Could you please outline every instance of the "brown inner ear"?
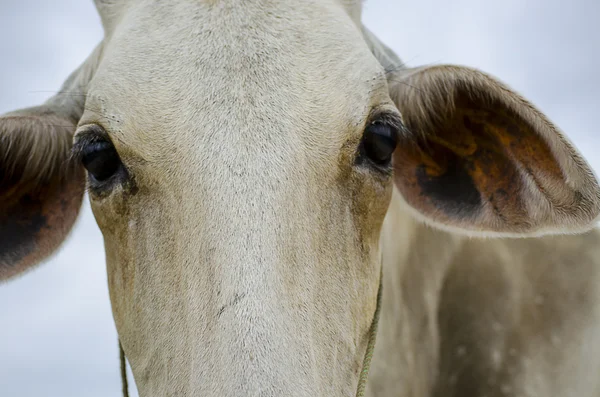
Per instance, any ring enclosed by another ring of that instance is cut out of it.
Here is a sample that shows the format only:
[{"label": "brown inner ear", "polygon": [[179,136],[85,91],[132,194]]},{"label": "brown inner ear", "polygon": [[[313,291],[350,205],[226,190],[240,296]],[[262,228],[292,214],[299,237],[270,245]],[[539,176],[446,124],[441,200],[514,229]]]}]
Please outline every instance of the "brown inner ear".
[{"label": "brown inner ear", "polygon": [[79,169],[73,169],[66,178],[64,174],[60,179],[41,184],[35,182],[23,183],[2,178],[2,188],[0,192],[0,280],[9,278],[22,272],[27,268],[39,262],[55,251],[64,240],[76,219],[81,205],[84,191],[84,172]]},{"label": "brown inner ear", "polygon": [[419,131],[417,125],[413,125],[410,115],[405,115],[406,126],[418,136],[418,142],[404,142],[400,144],[394,156],[397,186],[409,204],[420,211],[433,216],[435,220],[456,225],[467,224],[504,230],[521,230],[529,228],[530,218],[522,195],[528,186],[523,174],[529,175],[538,189],[544,194],[549,181],[562,181],[564,176],[551,150],[545,140],[537,134],[529,123],[502,104],[480,99],[476,103],[465,95],[460,95],[455,102],[455,107],[451,113],[434,115],[431,130]]}]

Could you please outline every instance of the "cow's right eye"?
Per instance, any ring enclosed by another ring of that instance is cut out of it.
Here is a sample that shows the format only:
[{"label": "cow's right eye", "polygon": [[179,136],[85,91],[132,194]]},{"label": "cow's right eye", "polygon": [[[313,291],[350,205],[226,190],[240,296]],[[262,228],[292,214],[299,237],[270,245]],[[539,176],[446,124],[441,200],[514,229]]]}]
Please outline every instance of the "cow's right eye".
[{"label": "cow's right eye", "polygon": [[74,155],[80,162],[87,171],[90,191],[99,195],[109,192],[116,184],[123,183],[129,180],[129,174],[109,136],[103,128],[98,125],[83,126],[85,130],[77,134],[73,149]]},{"label": "cow's right eye", "polygon": [[117,152],[112,143],[105,141],[97,141],[89,144],[82,148],[81,159],[83,165],[89,173],[89,176],[98,182],[103,182],[107,180],[117,173],[122,166],[122,164]]}]

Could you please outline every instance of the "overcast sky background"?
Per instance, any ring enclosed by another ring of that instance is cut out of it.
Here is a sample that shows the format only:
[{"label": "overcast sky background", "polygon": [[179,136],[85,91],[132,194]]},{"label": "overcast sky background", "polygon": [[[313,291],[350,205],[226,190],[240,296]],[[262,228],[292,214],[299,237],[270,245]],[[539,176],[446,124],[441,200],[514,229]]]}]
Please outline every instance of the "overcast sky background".
[{"label": "overcast sky background", "polygon": [[[499,77],[535,103],[566,133],[600,174],[600,164],[598,135],[600,110],[600,28],[597,19],[600,14],[600,3],[596,0],[506,0],[500,1],[462,0],[422,0],[410,2],[402,0],[369,0],[365,6],[364,23],[411,65],[436,62],[457,63],[479,68]],[[53,259],[22,278],[0,286],[0,395],[7,397],[108,397],[120,395],[117,342],[108,296],[102,239],[86,200],[83,211],[68,241]],[[102,37],[102,30],[92,0],[0,0],[0,113],[40,103],[58,89],[64,80],[89,54]]]}]

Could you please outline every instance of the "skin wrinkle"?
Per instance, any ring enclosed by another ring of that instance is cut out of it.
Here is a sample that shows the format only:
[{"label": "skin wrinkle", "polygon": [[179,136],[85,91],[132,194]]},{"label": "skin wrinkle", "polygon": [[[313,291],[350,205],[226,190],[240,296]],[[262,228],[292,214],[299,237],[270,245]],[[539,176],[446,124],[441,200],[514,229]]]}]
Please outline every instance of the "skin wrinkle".
[{"label": "skin wrinkle", "polygon": [[[141,396],[342,396],[355,395],[376,303],[380,271],[383,265],[383,306],[367,393],[369,397],[598,396],[600,358],[599,232],[591,228],[600,211],[600,188],[590,168],[559,130],[529,102],[494,78],[471,68],[449,65],[410,68],[360,23],[361,1],[311,0],[293,3],[277,0],[175,2],[135,1],[97,1],[106,38],[56,95],[41,107],[20,110],[0,118],[0,174],[4,182],[0,187],[0,236],[11,234],[0,243],[0,281],[24,272],[55,251],[67,235],[79,210],[85,181],[76,156],[94,139],[110,139],[127,171],[120,180],[104,189],[89,185],[91,206],[104,239],[110,297],[116,326]],[[399,142],[388,173],[375,168],[359,149],[366,125],[380,117],[397,129]],[[75,156],[68,155],[75,139]]]}]

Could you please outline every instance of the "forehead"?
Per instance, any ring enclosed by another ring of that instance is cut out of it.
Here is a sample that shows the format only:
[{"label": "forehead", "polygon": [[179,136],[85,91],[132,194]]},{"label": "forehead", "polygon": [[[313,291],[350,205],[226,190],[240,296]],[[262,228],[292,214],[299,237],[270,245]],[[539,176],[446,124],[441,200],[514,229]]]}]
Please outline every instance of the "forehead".
[{"label": "forehead", "polygon": [[237,130],[260,126],[262,132],[288,132],[308,134],[307,139],[315,139],[315,130],[337,130],[358,125],[368,116],[369,108],[387,99],[385,76],[379,64],[371,54],[357,26],[344,5],[337,1],[214,1],[175,2],[137,1],[123,11],[118,23],[108,38],[100,67],[90,86],[88,110],[83,120],[92,121],[100,114],[106,123],[112,123],[115,131],[129,129],[146,133],[177,130],[179,140],[188,132],[195,134],[200,127],[205,130]]}]

